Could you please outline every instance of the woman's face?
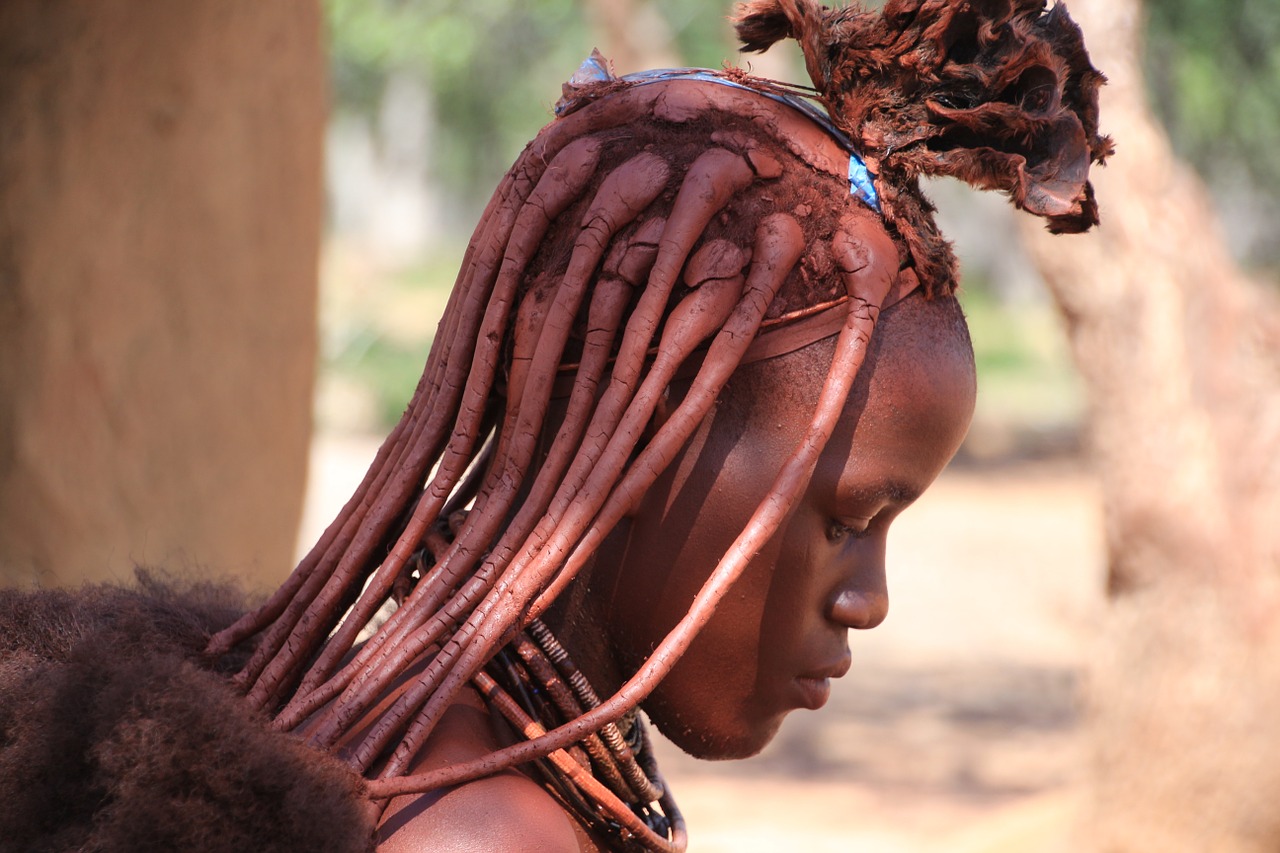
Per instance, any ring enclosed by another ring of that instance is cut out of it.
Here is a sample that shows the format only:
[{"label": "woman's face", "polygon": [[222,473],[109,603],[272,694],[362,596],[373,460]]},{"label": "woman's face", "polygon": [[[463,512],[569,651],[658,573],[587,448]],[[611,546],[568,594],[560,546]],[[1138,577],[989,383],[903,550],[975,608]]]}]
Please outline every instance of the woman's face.
[{"label": "woman's face", "polygon": [[[824,705],[832,678],[841,677],[851,666],[847,630],[875,628],[886,616],[885,544],[890,523],[933,481],[958,448],[973,412],[974,374],[967,336],[956,328],[939,333],[941,307],[916,296],[885,312],[860,378],[809,485],[793,512],[717,607],[715,615],[643,707],[662,733],[691,754],[714,759],[753,755],[770,740],[788,711]],[[713,414],[648,494],[633,517],[612,536],[590,585],[608,601],[602,619],[617,669],[631,673],[685,613],[699,588],[748,520],[807,427],[833,350],[831,340],[746,369],[752,374],[726,391]]]}]

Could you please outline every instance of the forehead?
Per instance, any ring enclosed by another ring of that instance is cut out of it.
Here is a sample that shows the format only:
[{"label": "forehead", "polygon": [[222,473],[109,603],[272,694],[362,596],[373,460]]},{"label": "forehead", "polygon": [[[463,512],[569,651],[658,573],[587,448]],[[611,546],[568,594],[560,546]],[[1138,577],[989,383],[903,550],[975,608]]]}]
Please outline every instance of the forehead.
[{"label": "forehead", "polygon": [[[962,311],[953,297],[927,298],[918,290],[883,311],[872,336],[864,364],[851,391],[850,403],[865,400],[877,374],[892,369],[918,367],[909,377],[913,385],[935,381],[973,379],[973,353]],[[742,388],[763,396],[758,402],[815,403],[829,372],[836,347],[836,336],[832,335],[785,354],[740,366],[731,380],[731,388]]]},{"label": "forehead", "polygon": [[[961,311],[950,299],[926,300],[917,294],[883,312],[831,443],[850,451],[856,434],[860,442],[874,437],[879,432],[898,433],[908,428],[922,438],[951,443],[956,423],[968,424],[976,389],[972,351]],[[800,439],[809,424],[830,369],[835,348],[834,336],[791,353],[739,368],[722,398],[716,419],[739,420],[743,430],[760,428],[791,444]]]}]

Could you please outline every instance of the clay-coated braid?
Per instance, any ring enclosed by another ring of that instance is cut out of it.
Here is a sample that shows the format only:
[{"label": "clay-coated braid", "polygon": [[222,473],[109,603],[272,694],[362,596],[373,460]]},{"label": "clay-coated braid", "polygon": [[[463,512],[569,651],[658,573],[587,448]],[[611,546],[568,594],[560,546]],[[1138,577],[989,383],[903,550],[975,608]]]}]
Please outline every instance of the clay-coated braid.
[{"label": "clay-coated braid", "polygon": [[[519,210],[542,175],[542,165],[526,158],[517,169],[511,197],[501,206],[485,240],[478,245],[475,265],[464,273],[461,334],[447,353],[446,372],[427,426],[426,437],[413,442],[411,459],[401,465],[392,485],[350,549],[345,552],[335,572],[346,577],[363,568],[372,551],[399,515],[409,494],[418,488],[430,460],[438,456],[439,444],[448,433],[447,424],[454,419],[466,383],[462,379],[476,369],[477,354],[474,348],[480,317],[488,315],[497,266],[503,256]],[[292,619],[289,610],[261,642],[273,655],[284,642],[282,635],[292,631],[300,619],[321,620],[328,624],[314,624],[300,637],[290,634],[295,646],[315,647],[340,616],[332,604],[325,608],[310,606],[317,590],[304,587]],[[281,679],[301,653],[295,647],[275,656],[249,693],[251,701],[262,707],[279,692]]]},{"label": "clay-coated braid", "polygon": [[[628,365],[638,371],[672,288],[696,240],[711,219],[733,195],[750,184],[755,175],[742,157],[725,149],[713,148],[698,156],[688,169],[660,239],[658,254],[645,289],[630,320],[616,366]],[[422,680],[399,698],[405,711],[421,700],[426,702],[384,769],[383,775],[393,775],[408,763],[456,693],[483,662],[484,656],[503,641],[505,632],[491,631],[481,644],[469,642],[487,613],[480,609],[458,631],[424,673]],[[393,707],[379,723],[374,732],[357,751],[359,764],[372,760],[371,749],[381,749],[391,732],[402,722]],[[604,496],[576,494],[571,504],[580,515],[595,514]],[[522,567],[518,556],[507,575],[498,582],[500,586],[519,576]],[[590,475],[598,482],[615,473],[593,468]],[[515,615],[509,605],[498,614],[513,624]],[[496,587],[485,600],[499,600],[504,590]],[[525,586],[541,586],[537,577]],[[443,658],[445,666],[433,666]],[[632,349],[627,351],[629,337]]]},{"label": "clay-coated braid", "polygon": [[[582,489],[582,495],[602,494],[605,507],[615,498],[620,477],[645,428],[650,421],[660,398],[682,364],[728,317],[741,296],[743,280],[740,274],[730,278],[715,278],[703,284],[686,297],[672,312],[665,329],[655,362],[611,438],[597,467]],[[566,513],[546,550],[554,554],[573,548],[600,508],[581,502],[577,513]],[[557,589],[568,583],[579,563],[569,573],[562,569],[553,579],[531,573],[521,584],[514,596],[517,606],[522,608],[528,597],[540,593],[549,585]],[[733,246],[733,253],[728,255],[729,265],[740,269],[746,256]],[[540,565],[547,566],[551,561],[544,557]],[[708,402],[701,417],[711,410]],[[706,248],[719,248],[715,242]],[[653,443],[643,451],[649,453]]]},{"label": "clay-coated braid", "polygon": [[[366,649],[379,647],[385,644],[398,642],[409,631],[417,629],[439,605],[448,587],[435,590],[431,587],[424,586],[415,592],[416,596],[436,596],[427,600],[431,603],[406,602],[406,608],[396,616],[416,613],[418,617],[405,621],[393,620],[395,624],[385,626],[370,642]],[[633,237],[631,242],[640,252],[628,252],[619,275],[633,285],[637,283],[637,276],[645,274],[652,263],[652,254],[646,251],[651,243],[656,244],[664,219],[649,219]],[[526,519],[534,519],[543,511],[529,512],[532,507],[522,506],[520,512],[503,540],[495,549],[495,553],[505,555],[509,550],[507,543],[515,530],[520,538],[527,534]],[[554,480],[540,474],[535,482],[534,490],[526,504],[538,505],[541,499],[536,497],[546,491],[549,486],[558,481],[559,473]],[[582,427],[568,418],[562,433],[578,428],[570,444],[577,446]],[[626,308],[620,293],[611,298],[619,301],[611,302],[611,310],[619,314]],[[557,445],[553,446],[552,459],[558,459],[565,451],[557,449],[561,440],[557,437]],[[587,403],[590,399],[578,396],[578,402],[572,405],[574,412]],[[591,328],[599,328],[602,318],[591,320]],[[611,329],[617,326],[617,317],[608,322]],[[590,384],[590,392],[594,394],[595,382]],[[588,344],[594,337],[588,335]],[[576,389],[575,394],[579,395],[583,392]],[[503,565],[509,557],[503,556]],[[612,335],[609,342],[606,346],[612,344]],[[585,390],[585,386],[579,385],[580,389]]]},{"label": "clay-coated braid", "polygon": [[[554,373],[584,294],[611,238],[643,212],[666,186],[669,170],[664,160],[650,154],[640,154],[606,175],[586,212],[562,283],[545,323],[530,371],[530,383],[541,382],[544,389],[538,398],[550,398]],[[445,671],[452,662],[451,649],[458,647],[459,635],[465,642],[467,627],[465,623],[428,666],[419,683],[404,694],[397,704],[409,705],[424,698],[437,671]],[[394,705],[377,724],[365,744],[374,744],[394,731],[397,713],[404,712]],[[534,447],[533,429],[528,429],[531,434],[522,444],[530,455]],[[372,760],[367,747],[362,744],[356,760]],[[551,376],[538,379],[539,367]]]},{"label": "clay-coated braid", "polygon": [[371,796],[380,797],[427,791],[476,779],[513,765],[540,758],[579,740],[587,732],[617,720],[641,702],[668,672],[699,629],[709,620],[719,600],[744,569],[754,554],[771,538],[803,488],[833,428],[853,379],[836,371],[837,366],[860,364],[875,318],[866,302],[851,302],[850,320],[841,332],[837,347],[837,356],[819,402],[818,410],[799,448],[784,465],[771,490],[694,599],[693,605],[630,680],[609,700],[575,720],[540,737],[502,749],[481,758],[417,776],[398,779],[384,776],[367,784]]},{"label": "clay-coated braid", "polygon": [[[541,499],[538,494],[546,493],[561,473],[559,459],[566,456],[566,448],[577,444],[581,427],[573,421],[574,414],[589,406],[599,377],[606,363],[608,351],[627,300],[626,293],[607,283],[597,287],[589,320],[590,328],[595,331],[589,332],[584,357],[592,361],[579,374],[571,400],[569,417],[562,428],[548,460],[535,482],[534,491],[524,503],[507,534],[527,528]],[[451,606],[442,618],[433,616],[435,623],[399,647],[402,658],[411,660],[438,638],[440,631],[458,617],[457,607]],[[433,586],[421,584],[403,610],[409,611],[419,595],[435,595],[416,609],[421,613],[430,614],[449,587],[438,583]],[[473,603],[488,587],[483,583],[468,582],[461,595]],[[383,669],[379,664],[382,659],[365,658],[361,663],[366,666],[359,679],[363,683],[374,671]],[[634,240],[652,239],[654,221],[650,221],[640,228]],[[644,265],[633,261],[626,264],[628,274],[633,274]],[[656,177],[660,164],[640,161]],[[405,622],[411,629],[429,618],[425,615],[418,620]],[[487,567],[477,576],[485,582],[489,579],[491,572]],[[368,700],[375,691],[365,691],[364,701]],[[530,424],[527,429],[534,432],[536,424]],[[503,551],[504,543],[499,543],[498,550]],[[384,640],[384,649],[391,646]],[[355,708],[344,713],[351,715]]]},{"label": "clay-coated braid", "polygon": [[[644,257],[651,263],[656,245],[645,242],[653,230],[651,219],[625,246],[615,262],[607,261],[604,270],[606,277],[596,285],[588,318],[588,333],[564,420],[528,496],[521,503],[519,511],[477,576],[483,582],[463,588],[460,596],[471,599],[469,605],[487,590],[487,582],[510,558],[515,543],[524,538],[534,522],[542,513],[581,439],[581,435],[633,285],[620,277],[647,274]],[[434,573],[419,584],[419,590],[436,593],[417,603],[422,611],[433,615],[422,619],[426,626],[415,631],[402,645],[411,658],[419,655],[438,639],[443,629],[454,622],[456,615],[448,610],[435,613],[447,591]],[[286,726],[290,728],[352,684],[358,670],[374,658],[363,654],[371,649],[367,644],[356,659],[304,702]]]},{"label": "clay-coated braid", "polygon": [[530,618],[539,615],[570,581],[595,548],[630,508],[637,505],[644,493],[666,467],[705,417],[754,336],[772,299],[804,250],[803,232],[795,219],[788,214],[772,214],[762,220],[756,231],[756,240],[745,294],[711,345],[704,362],[684,398],[618,484],[582,541],[578,543],[560,575],[542,592],[529,614]]},{"label": "clay-coated braid", "polygon": [[529,541],[513,559],[507,574],[515,577],[530,558],[540,552],[564,512],[596,465],[632,396],[644,363],[645,352],[664,310],[667,296],[694,240],[714,214],[720,210],[732,194],[751,182],[751,173],[741,158],[722,149],[712,149],[697,158],[687,172],[673,207],[673,215],[661,223],[661,234],[657,238],[657,254],[644,292],[628,323],[610,383],[587,428],[586,436],[569,472],[560,485],[546,516],[530,536]]},{"label": "clay-coated braid", "polygon": [[[475,365],[469,377],[461,408],[473,417],[459,420],[439,470],[391,552],[368,585],[352,614],[330,641],[303,681],[299,692],[309,692],[331,674],[341,657],[347,654],[358,632],[385,600],[392,584],[410,555],[417,550],[422,532],[440,511],[470,458],[470,452],[499,359],[495,347],[493,356],[477,360],[486,368],[477,377]],[[479,333],[480,338],[496,339],[506,326],[507,317],[519,278],[554,218],[579,196],[598,164],[601,146],[598,139],[588,138],[576,141],[562,149],[544,171],[517,218]]]},{"label": "clay-coated braid", "polygon": [[[486,305],[497,263],[515,220],[515,210],[533,188],[537,175],[530,164],[523,164],[508,187],[510,194],[497,209],[474,253],[475,264],[463,269],[455,286],[461,293],[455,338],[449,348],[441,383],[434,388],[435,403],[424,427],[428,435],[411,442],[409,456],[390,472],[389,482],[336,564],[327,574],[343,571],[361,564],[385,534],[408,492],[421,477],[428,457],[434,456],[435,446],[462,389],[462,379],[472,355],[467,341],[472,337]],[[302,585],[294,599],[260,640],[256,651],[237,678],[252,683],[248,701],[260,708],[269,702],[288,667],[276,656],[328,577],[322,573],[314,573]]]},{"label": "clay-coated braid", "polygon": [[695,635],[714,613],[715,605],[776,530],[804,488],[842,410],[874,325],[875,311],[860,298],[855,298],[837,343],[837,353],[820,398],[815,416],[800,446],[784,464],[774,484],[742,532],[713,571],[686,614],[639,670],[614,696],[578,719],[537,740],[510,746],[480,759],[416,777],[411,788],[387,777],[371,782],[371,793],[423,791],[476,778],[498,769],[545,755],[549,751],[579,740],[582,734],[616,720],[640,703],[667,673]]},{"label": "clay-coated braid", "polygon": [[[260,608],[244,615],[233,624],[213,635],[205,651],[206,655],[219,656],[262,629],[282,614],[316,565],[329,559],[334,550],[344,550],[369,507],[371,494],[376,493],[399,461],[399,452],[404,448],[406,428],[420,413],[422,401],[435,394],[442,354],[450,348],[446,345],[433,348],[406,413],[380,447],[357,490],[290,576]],[[492,194],[480,221],[487,227],[478,228],[469,241],[459,269],[466,272],[477,246],[498,222],[494,209],[505,203],[515,180],[515,170],[510,170]],[[462,301],[463,286],[455,286],[450,293],[437,339],[451,343],[458,319],[458,304]],[[463,275],[459,274],[458,285],[462,285]]]}]

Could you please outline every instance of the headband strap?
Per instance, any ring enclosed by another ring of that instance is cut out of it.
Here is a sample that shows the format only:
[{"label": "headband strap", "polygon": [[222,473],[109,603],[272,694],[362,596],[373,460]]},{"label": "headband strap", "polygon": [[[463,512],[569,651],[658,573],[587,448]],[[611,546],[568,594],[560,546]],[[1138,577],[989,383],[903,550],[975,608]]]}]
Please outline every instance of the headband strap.
[{"label": "headband strap", "polygon": [[619,83],[640,86],[674,80],[689,80],[706,82],[752,92],[785,105],[803,114],[820,127],[847,152],[850,193],[878,213],[882,213],[874,176],[848,136],[834,124],[828,113],[810,99],[814,96],[799,87],[774,81],[756,80],[711,69],[693,68],[654,69],[617,77],[609,70],[608,60],[595,48],[563,88],[563,95],[553,108],[557,118],[567,115],[599,96],[599,84]]},{"label": "headband strap", "polygon": [[[744,364],[766,360],[795,351],[839,332],[846,319],[850,297],[846,295],[832,301],[809,307],[765,321],[739,363]],[[919,281],[913,269],[907,268],[900,272],[879,309],[881,312],[900,302],[919,288]]]}]

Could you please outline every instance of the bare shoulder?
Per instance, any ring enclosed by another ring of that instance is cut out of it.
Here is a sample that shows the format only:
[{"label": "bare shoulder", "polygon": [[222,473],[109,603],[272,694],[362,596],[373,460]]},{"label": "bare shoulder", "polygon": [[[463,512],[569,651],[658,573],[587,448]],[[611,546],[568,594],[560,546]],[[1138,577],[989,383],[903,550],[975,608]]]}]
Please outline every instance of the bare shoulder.
[{"label": "bare shoulder", "polygon": [[[483,853],[533,851],[552,853],[581,853],[597,849],[579,825],[543,787],[519,771],[512,769],[455,787],[422,795],[408,795],[391,800],[377,830],[377,849],[382,853]],[[410,772],[417,773],[470,760],[499,748],[486,707],[476,694],[466,690],[446,712]]]},{"label": "bare shoulder", "polygon": [[378,851],[392,853],[427,851],[434,853],[491,853],[495,851],[546,851],[550,853],[577,853],[585,849],[579,831],[571,818],[540,786],[519,773],[510,771],[438,793],[400,798],[392,802],[378,830]]}]

